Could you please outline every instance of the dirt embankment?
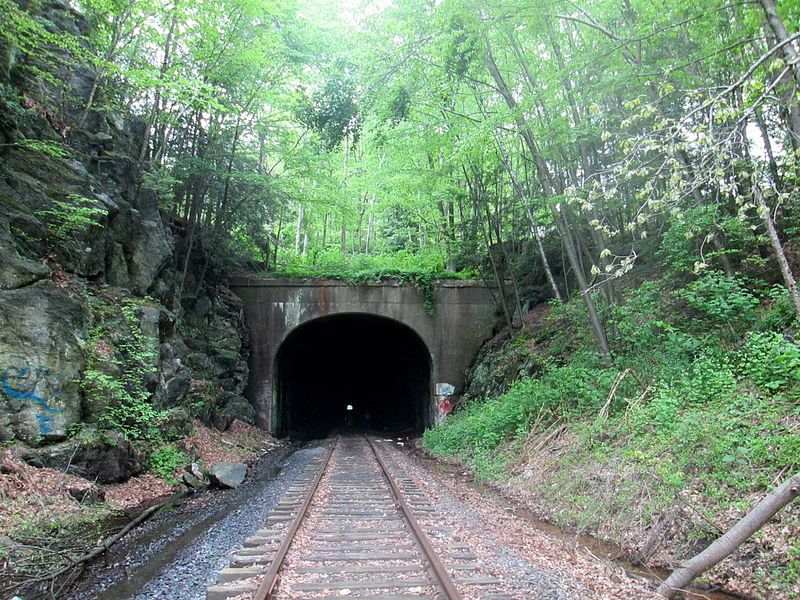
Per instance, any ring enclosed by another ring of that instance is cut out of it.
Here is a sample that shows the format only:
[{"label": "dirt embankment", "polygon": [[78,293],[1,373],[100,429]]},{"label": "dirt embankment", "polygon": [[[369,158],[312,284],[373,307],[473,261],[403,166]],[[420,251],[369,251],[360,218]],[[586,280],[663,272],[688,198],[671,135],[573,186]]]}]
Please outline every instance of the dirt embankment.
[{"label": "dirt embankment", "polygon": [[[101,484],[60,470],[33,466],[20,458],[25,449],[10,447],[0,452],[0,561],[0,595],[16,594],[26,590],[35,590],[48,575],[70,565],[124,526],[144,509],[157,504],[186,489],[179,481],[183,466],[176,468],[173,479],[169,481],[149,473],[143,473],[120,483]],[[242,462],[251,466],[261,457],[284,445],[262,431],[248,424],[235,421],[224,433],[194,421],[192,433],[178,444],[191,462],[207,466],[220,462]]]}]

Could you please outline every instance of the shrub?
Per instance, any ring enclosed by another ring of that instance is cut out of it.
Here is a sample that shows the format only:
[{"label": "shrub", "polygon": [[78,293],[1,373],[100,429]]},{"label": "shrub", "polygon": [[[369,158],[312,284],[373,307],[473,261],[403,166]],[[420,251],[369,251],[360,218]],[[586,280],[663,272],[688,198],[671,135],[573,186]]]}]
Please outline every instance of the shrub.
[{"label": "shrub", "polygon": [[[165,413],[153,406],[146,382],[155,369],[158,347],[141,330],[138,312],[146,300],[131,298],[125,298],[116,302],[93,296],[91,303],[94,322],[90,335],[87,356],[87,365],[82,383],[88,402],[104,407],[98,421],[102,427],[119,431],[129,439],[155,441],[161,438],[157,425]],[[112,346],[110,339],[116,340]]]},{"label": "shrub", "polygon": [[78,234],[86,231],[95,226],[99,226],[99,219],[108,213],[105,209],[98,207],[98,201],[72,194],[67,197],[67,201],[54,201],[53,208],[37,211],[35,215],[43,220],[50,235],[58,242],[65,242],[70,240]]},{"label": "shrub", "polygon": [[789,342],[780,334],[776,332],[754,332],[749,335],[740,354],[739,367],[743,375],[752,381],[760,391],[772,394],[780,391],[793,395],[797,394],[800,380],[800,347],[795,343]]},{"label": "shrub", "polygon": [[166,444],[161,446],[152,453],[149,458],[149,466],[152,473],[170,483],[176,483],[174,473],[177,469],[186,465],[189,461],[188,455],[171,444]]},{"label": "shrub", "polygon": [[704,274],[675,294],[686,301],[688,305],[713,324],[745,324],[754,320],[756,308],[759,304],[759,300],[749,291],[742,284],[737,278],[728,276],[716,271],[711,271]]},{"label": "shrub", "polygon": [[767,302],[766,306],[759,316],[759,319],[755,329],[762,331],[771,331],[782,330],[789,327],[796,322],[796,314],[787,290],[785,286],[775,284],[764,293]]},{"label": "shrub", "polygon": [[496,472],[499,468],[497,458],[492,456],[492,452],[503,443],[514,437],[524,436],[534,422],[548,423],[560,416],[565,416],[598,409],[604,401],[616,375],[616,371],[570,364],[563,366],[548,368],[541,378],[523,378],[514,383],[506,393],[482,402],[473,402],[447,420],[443,425],[426,431],[424,437],[425,444],[436,453],[444,455],[458,455],[463,459],[469,459],[485,473]]}]

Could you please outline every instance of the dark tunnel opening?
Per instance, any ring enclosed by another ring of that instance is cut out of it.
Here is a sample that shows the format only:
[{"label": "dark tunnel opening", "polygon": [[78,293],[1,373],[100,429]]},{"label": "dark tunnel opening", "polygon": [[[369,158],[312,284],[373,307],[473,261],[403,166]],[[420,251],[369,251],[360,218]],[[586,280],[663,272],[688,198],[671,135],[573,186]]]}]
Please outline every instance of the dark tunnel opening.
[{"label": "dark tunnel opening", "polygon": [[276,357],[275,378],[279,435],[310,438],[326,436],[336,432],[367,431],[398,434],[419,432],[425,427],[431,394],[431,367],[430,356],[424,343],[414,331],[401,323],[385,318],[362,314],[346,314],[320,318],[300,326],[283,342]]}]

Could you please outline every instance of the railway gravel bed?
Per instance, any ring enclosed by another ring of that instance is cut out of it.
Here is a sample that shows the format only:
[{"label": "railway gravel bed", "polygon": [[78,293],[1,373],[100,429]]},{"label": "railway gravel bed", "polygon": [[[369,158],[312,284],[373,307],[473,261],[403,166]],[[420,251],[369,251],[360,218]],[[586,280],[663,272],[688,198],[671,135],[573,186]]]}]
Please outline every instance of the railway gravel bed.
[{"label": "railway gravel bed", "polygon": [[[652,583],[630,575],[612,562],[598,558],[587,549],[560,540],[504,511],[501,507],[401,449],[391,440],[374,439],[373,446],[390,476],[385,478],[365,438],[353,436],[318,442],[291,453],[286,450],[264,458],[255,468],[255,474],[243,486],[229,492],[200,495],[152,521],[110,553],[103,564],[94,565],[86,579],[65,599],[108,598],[127,600],[252,598],[273,566],[279,574],[270,596],[280,600],[349,598],[355,600],[382,598],[397,600],[457,598],[467,600],[613,600],[654,598]],[[433,565],[438,560],[457,587],[457,596],[447,595]],[[403,516],[403,502],[411,517]],[[274,560],[284,548],[284,559]]]},{"label": "railway gravel bed", "polygon": [[630,574],[617,563],[597,556],[575,540],[570,542],[555,537],[525,520],[514,515],[490,494],[484,495],[470,488],[447,474],[430,468],[431,460],[420,460],[413,455],[395,448],[392,453],[394,459],[432,500],[437,513],[449,522],[461,538],[465,540],[484,563],[492,565],[496,575],[518,591],[514,598],[544,600],[657,600],[654,583],[646,578]]},{"label": "railway gravel bed", "polygon": [[395,447],[393,442],[352,436],[329,441],[331,451],[307,465],[260,529],[248,538],[208,592],[208,600],[303,600],[345,597],[354,599],[553,600],[655,598],[650,581],[631,577],[612,563],[597,558],[586,549],[567,545],[524,523],[514,523],[487,503],[465,502],[435,474]]}]

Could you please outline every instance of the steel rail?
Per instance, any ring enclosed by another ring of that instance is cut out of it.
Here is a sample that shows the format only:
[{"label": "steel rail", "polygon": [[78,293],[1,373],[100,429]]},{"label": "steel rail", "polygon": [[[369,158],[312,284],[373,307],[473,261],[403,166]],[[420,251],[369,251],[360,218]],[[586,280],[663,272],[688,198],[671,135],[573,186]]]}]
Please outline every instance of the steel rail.
[{"label": "steel rail", "polygon": [[253,600],[272,600],[274,589],[277,583],[279,571],[297,532],[306,514],[329,463],[334,450],[339,443],[340,438],[338,436],[336,442],[329,448],[318,473],[312,482],[303,503],[299,509],[281,544],[278,548],[276,554],[259,587],[255,593]]},{"label": "steel rail", "polygon": [[412,534],[423,552],[448,600],[462,600],[462,596],[453,581],[412,512],[411,508],[403,497],[402,492],[380,456],[373,442],[365,434],[365,438],[377,460],[384,476],[388,482],[396,501],[402,512],[411,530]]}]

